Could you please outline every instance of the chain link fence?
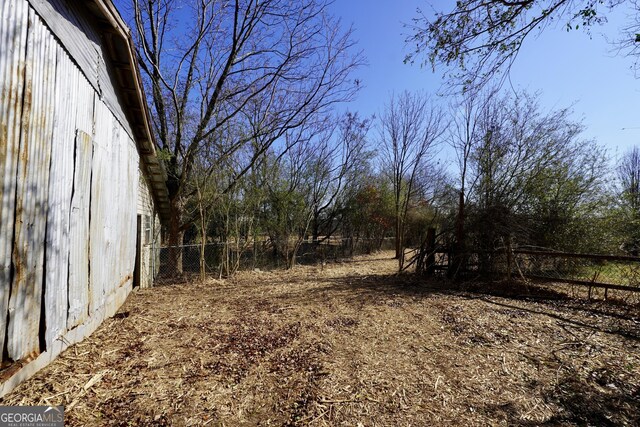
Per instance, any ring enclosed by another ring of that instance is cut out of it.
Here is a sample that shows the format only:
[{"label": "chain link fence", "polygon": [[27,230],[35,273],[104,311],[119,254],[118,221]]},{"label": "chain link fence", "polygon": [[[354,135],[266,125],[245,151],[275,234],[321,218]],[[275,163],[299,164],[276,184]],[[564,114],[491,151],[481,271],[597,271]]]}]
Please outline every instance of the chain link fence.
[{"label": "chain link fence", "polygon": [[[296,242],[291,241],[287,244],[267,239],[260,241],[218,242],[205,243],[204,247],[200,244],[189,244],[178,246],[162,246],[156,249],[155,261],[158,266],[154,280],[156,284],[163,284],[184,281],[197,280],[203,272],[206,277],[222,277],[230,272],[243,270],[284,268],[289,265]],[[307,239],[299,243],[295,258],[295,264],[309,264],[334,261],[356,255],[370,253],[380,250],[392,249],[394,245],[394,238],[375,239],[332,238],[321,240]]]}]

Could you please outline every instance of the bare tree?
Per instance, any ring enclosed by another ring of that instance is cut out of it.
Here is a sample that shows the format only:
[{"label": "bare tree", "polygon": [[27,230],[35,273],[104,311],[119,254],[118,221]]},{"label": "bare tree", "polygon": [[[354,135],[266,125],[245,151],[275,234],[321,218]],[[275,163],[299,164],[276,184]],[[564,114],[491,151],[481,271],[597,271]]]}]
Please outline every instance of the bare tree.
[{"label": "bare tree", "polygon": [[[133,19],[139,61],[148,91],[155,135],[167,158],[168,185],[170,202],[169,245],[179,245],[182,241],[183,233],[196,219],[185,215],[185,204],[194,194],[187,184],[192,177],[195,160],[203,149],[216,149],[212,171],[242,147],[260,142],[254,154],[229,183],[230,188],[250,169],[252,164],[289,130],[299,127],[336,103],[351,99],[358,87],[350,81],[350,74],[362,61],[360,54],[354,51],[350,30],[342,31],[339,22],[328,14],[325,0],[284,1],[280,0],[195,0],[187,1],[169,0],[147,1],[133,0]],[[176,269],[180,270],[179,254],[175,251],[171,257]],[[218,138],[221,132],[230,138]]]},{"label": "bare tree", "polygon": [[576,236],[572,227],[576,220],[597,212],[601,201],[600,197],[606,162],[603,150],[592,142],[580,139],[584,127],[571,119],[571,111],[567,108],[546,112],[540,107],[537,95],[522,93],[513,96],[493,95],[484,106],[477,123],[477,140],[472,146],[468,162],[469,185],[467,203],[474,210],[466,226],[480,255],[483,271],[490,271],[493,251],[500,247],[509,249],[512,243],[548,244],[553,242],[576,247],[587,236]]},{"label": "bare tree", "polygon": [[481,139],[480,121],[490,100],[496,95],[497,90],[490,90],[486,92],[466,91],[456,105],[450,106],[453,112],[451,124],[448,129],[449,133],[449,142],[454,149],[457,157],[459,173],[458,207],[455,222],[454,240],[452,250],[452,268],[448,269],[451,276],[455,276],[464,262],[464,255],[466,251],[465,226],[465,208],[468,195],[466,191],[471,184],[467,182],[469,178],[468,173],[471,154]]},{"label": "bare tree", "polygon": [[627,252],[637,256],[640,251],[640,150],[637,146],[632,148],[624,154],[618,166],[617,171],[618,180],[621,187],[620,191],[623,221],[624,247]]},{"label": "bare tree", "polygon": [[371,119],[360,119],[357,113],[348,112],[336,119],[334,126],[329,126],[329,131],[319,138],[310,161],[311,185],[311,203],[313,211],[312,232],[314,241],[318,241],[322,230],[323,239],[329,238],[340,226],[339,217],[344,209],[343,205],[346,199],[346,193],[355,189],[354,185],[359,181],[357,177],[366,171],[371,154],[367,149],[367,134],[371,125]]},{"label": "bare tree", "polygon": [[197,226],[199,233],[200,246],[199,259],[200,281],[204,282],[206,278],[207,269],[205,252],[208,241],[208,230],[211,217],[211,207],[213,206],[212,199],[217,199],[217,190],[211,179],[208,179],[210,175],[207,170],[201,171],[202,164],[198,161],[194,166],[194,176],[190,183],[195,187],[195,196],[194,201],[198,217]]},{"label": "bare tree", "polygon": [[618,167],[618,178],[622,187],[623,196],[631,209],[640,214],[640,148],[636,147],[633,147],[624,155]]},{"label": "bare tree", "polygon": [[297,144],[291,144],[292,148],[274,157],[271,167],[271,176],[265,183],[267,189],[266,210],[264,219],[274,252],[277,258],[283,258],[287,268],[291,268],[295,265],[298,251],[309,229],[313,215],[311,192],[312,184],[312,173],[310,169],[314,165],[307,160],[313,157],[317,147],[313,143],[312,135],[316,132],[309,130],[288,134],[288,138],[298,138]]},{"label": "bare tree", "polygon": [[433,148],[439,141],[445,130],[444,113],[432,103],[427,95],[419,93],[413,94],[406,91],[397,97],[392,96],[380,119],[380,143],[382,147],[382,160],[393,184],[395,223],[395,249],[401,270],[404,263],[404,245],[405,221],[411,198],[414,195],[416,180],[421,168],[428,167],[428,161]]}]

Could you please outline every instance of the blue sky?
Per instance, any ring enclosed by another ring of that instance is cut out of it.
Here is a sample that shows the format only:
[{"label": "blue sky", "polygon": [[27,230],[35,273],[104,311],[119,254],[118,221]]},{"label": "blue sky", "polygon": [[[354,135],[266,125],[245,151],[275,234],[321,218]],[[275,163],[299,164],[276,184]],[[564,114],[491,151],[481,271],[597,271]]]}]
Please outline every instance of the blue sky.
[{"label": "blue sky", "polygon": [[[605,38],[615,39],[619,38],[619,28],[626,22],[624,10],[620,9],[615,14],[609,15],[609,24],[593,29],[591,38],[581,30],[567,32],[562,22],[555,28],[548,28],[538,37],[529,39],[524,45],[511,73],[511,82],[516,89],[525,89],[531,92],[541,91],[542,105],[548,109],[561,108],[573,105],[574,119],[583,121],[587,128],[583,136],[597,141],[608,148],[610,154],[614,159],[634,145],[640,145],[640,79],[636,79],[631,69],[632,59],[624,56],[615,56]],[[410,30],[403,25],[411,22],[418,7],[429,11],[428,0],[336,0],[330,7],[330,11],[341,18],[343,26],[353,25],[355,38],[368,60],[369,66],[361,68],[356,74],[363,86],[357,100],[346,106],[349,110],[358,112],[364,117],[379,113],[393,92],[420,90],[435,94],[442,88],[441,72],[402,63],[407,51],[405,40]],[[454,0],[431,0],[439,8],[451,10]],[[114,0],[119,7],[128,1]],[[447,149],[440,156],[448,156]]]},{"label": "blue sky", "polygon": [[[617,39],[619,29],[625,22],[624,12],[620,12],[610,15],[608,24],[593,29],[591,38],[581,30],[569,32],[561,25],[556,28],[547,28],[539,37],[527,40],[512,70],[511,81],[515,88],[542,92],[542,104],[549,109],[566,107],[573,104],[574,118],[583,121],[587,128],[584,138],[593,138],[607,147],[611,156],[615,157],[634,145],[640,145],[640,80],[634,77],[631,58],[614,55],[610,44],[604,38]],[[423,0],[372,1],[368,0],[336,0],[331,9],[346,25],[353,24],[355,37],[368,59],[369,66],[360,70],[358,75],[364,86],[358,99],[347,107],[365,116],[378,113],[393,91],[422,90],[435,94],[441,86],[441,73],[432,73],[430,69],[402,63],[407,50],[404,41],[408,31],[402,23],[410,23],[420,5],[427,11],[427,3]],[[445,1],[439,1],[437,7],[444,7]],[[449,10],[453,2],[447,2]]]}]

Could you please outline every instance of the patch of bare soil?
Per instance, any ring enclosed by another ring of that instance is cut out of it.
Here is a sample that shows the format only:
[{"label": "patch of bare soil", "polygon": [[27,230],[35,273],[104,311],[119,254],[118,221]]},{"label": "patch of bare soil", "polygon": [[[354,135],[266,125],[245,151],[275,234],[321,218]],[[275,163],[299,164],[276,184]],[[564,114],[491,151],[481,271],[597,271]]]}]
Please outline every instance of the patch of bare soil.
[{"label": "patch of bare soil", "polygon": [[454,290],[444,285],[394,273],[396,265],[387,252],[321,267],[298,267],[291,271],[245,272],[229,280],[158,287],[133,293],[117,315],[107,321],[90,338],[66,351],[59,359],[3,399],[2,404],[65,404],[67,425],[134,425],[287,426],[522,425],[600,425],[640,425],[640,309],[636,306],[579,300],[546,290],[519,289],[516,285],[480,286]]}]

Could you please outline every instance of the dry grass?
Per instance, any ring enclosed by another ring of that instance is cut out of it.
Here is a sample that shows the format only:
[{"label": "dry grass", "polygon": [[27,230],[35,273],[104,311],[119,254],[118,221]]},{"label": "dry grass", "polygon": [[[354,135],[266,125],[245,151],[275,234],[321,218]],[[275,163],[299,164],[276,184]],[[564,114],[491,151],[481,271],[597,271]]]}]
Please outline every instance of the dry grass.
[{"label": "dry grass", "polygon": [[300,267],[288,272],[246,272],[226,281],[159,287],[134,293],[116,316],[108,321],[90,338],[65,352],[58,360],[3,399],[2,404],[65,404],[67,425],[208,425],[212,426],[295,425],[330,426],[489,425],[640,425],[640,311],[637,306],[576,300],[545,290],[521,298],[523,290],[510,285],[471,287],[454,291],[441,285],[394,274],[395,264],[385,253],[321,267]]}]

